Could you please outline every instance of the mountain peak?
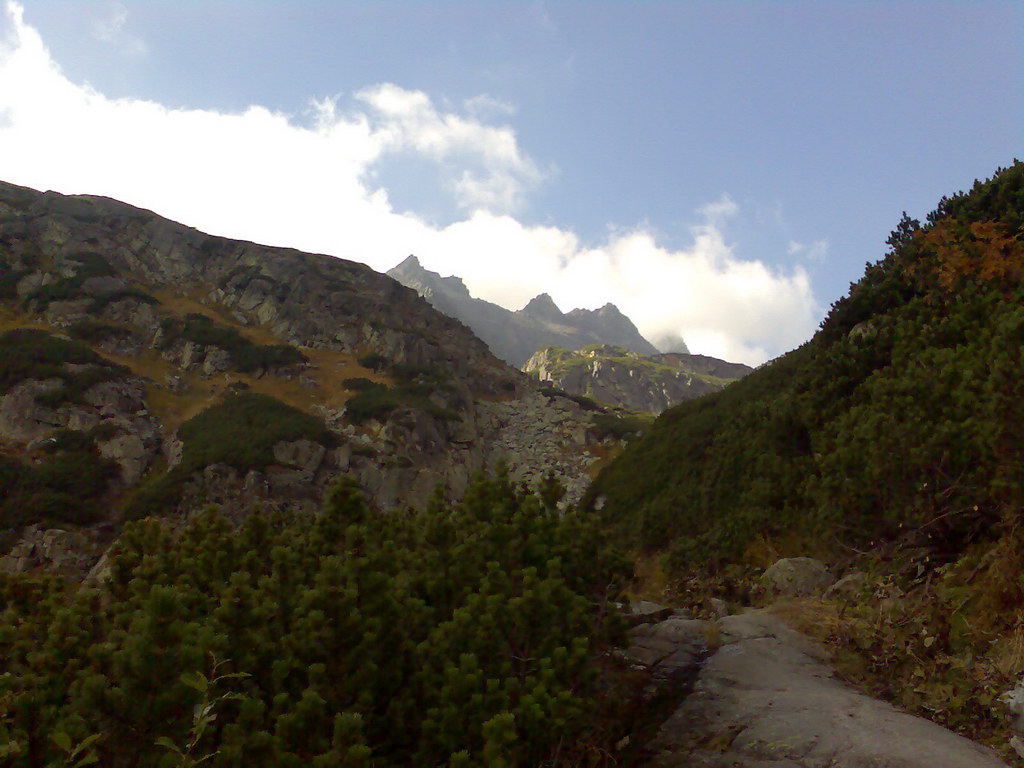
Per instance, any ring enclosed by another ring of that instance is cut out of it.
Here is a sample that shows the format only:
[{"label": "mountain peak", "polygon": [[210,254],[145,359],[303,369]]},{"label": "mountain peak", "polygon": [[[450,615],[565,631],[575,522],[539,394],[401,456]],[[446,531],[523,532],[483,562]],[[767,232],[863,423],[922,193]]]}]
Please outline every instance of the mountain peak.
[{"label": "mountain peak", "polygon": [[529,301],[520,312],[541,319],[558,322],[564,320],[564,315],[548,293],[541,293]]},{"label": "mountain peak", "polygon": [[442,277],[439,273],[426,269],[415,255],[411,254],[396,266],[387,271],[387,275],[416,290],[422,295],[427,296],[440,292],[449,296],[456,296],[460,298],[469,298],[470,294],[462,279],[456,276]]}]

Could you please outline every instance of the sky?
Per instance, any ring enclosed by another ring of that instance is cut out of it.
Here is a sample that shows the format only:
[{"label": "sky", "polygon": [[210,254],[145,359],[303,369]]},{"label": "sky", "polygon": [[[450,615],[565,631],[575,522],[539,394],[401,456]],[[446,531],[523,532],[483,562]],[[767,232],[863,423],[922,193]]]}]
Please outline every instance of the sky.
[{"label": "sky", "polygon": [[413,253],[431,271],[462,276],[473,295],[516,309],[544,291],[565,311],[614,303],[651,339],[682,338],[693,352],[756,365],[802,344],[868,263],[880,259],[903,210],[920,219],[938,202],[1024,154],[1024,4],[1011,0],[910,1],[504,2],[192,0],[28,0],[4,3],[0,15],[0,179],[34,188],[114,197],[213,234],[331,254],[385,271]]}]

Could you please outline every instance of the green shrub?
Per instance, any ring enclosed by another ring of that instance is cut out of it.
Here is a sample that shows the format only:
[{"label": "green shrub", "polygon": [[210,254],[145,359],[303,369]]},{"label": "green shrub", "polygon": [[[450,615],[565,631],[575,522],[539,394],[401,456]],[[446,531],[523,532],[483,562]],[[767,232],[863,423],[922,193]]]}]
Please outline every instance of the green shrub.
[{"label": "green shrub", "polygon": [[591,502],[603,494],[609,522],[646,547],[672,549],[671,561],[678,571],[739,562],[757,538],[837,542],[857,549],[904,536],[918,537],[938,561],[954,559],[969,544],[998,535],[1007,510],[1024,508],[1024,489],[1017,480],[1024,457],[1024,304],[1024,246],[1018,236],[1024,217],[1024,164],[1017,163],[965,194],[943,200],[924,225],[904,217],[888,241],[892,249],[832,309],[814,339],[717,393],[670,409],[601,474],[588,494]]},{"label": "green shrub", "polygon": [[389,362],[388,358],[378,353],[371,353],[360,357],[356,359],[360,366],[376,371],[382,371],[388,366]]},{"label": "green shrub", "polygon": [[151,305],[158,305],[159,301],[154,297],[141,290],[128,288],[113,291],[96,296],[89,305],[88,311],[93,314],[101,313],[108,305],[124,300],[132,300]]},{"label": "green shrub", "polygon": [[364,377],[345,378],[342,383],[345,388],[350,391],[362,391],[370,389],[376,385],[376,383]]},{"label": "green shrub", "polygon": [[91,437],[79,431],[60,430],[46,446],[47,455],[42,461],[31,464],[0,456],[0,527],[13,527],[35,523],[53,524],[64,523],[87,524],[100,518],[104,510],[103,499],[118,471],[116,464],[100,456]]},{"label": "green shrub", "polygon": [[308,360],[301,351],[291,345],[255,345],[234,329],[220,325],[204,315],[194,313],[186,315],[184,319],[166,319],[161,322],[163,333],[162,346],[166,348],[181,339],[203,346],[214,346],[229,352],[233,369],[243,372],[301,364]]},{"label": "green shrub", "polygon": [[0,300],[17,299],[17,286],[20,281],[25,275],[29,274],[30,270],[16,270],[0,264]]},{"label": "green shrub", "polygon": [[642,434],[651,424],[653,420],[651,417],[637,414],[609,413],[604,413],[593,416],[594,430],[598,439],[632,440]]},{"label": "green shrub", "polygon": [[215,463],[226,463],[243,472],[255,468],[261,468],[274,462],[272,447],[278,442],[306,438],[329,447],[338,445],[338,437],[328,429],[321,419],[294,408],[272,397],[253,392],[233,394],[184,423],[179,429],[179,435],[184,444],[182,470],[189,473]]},{"label": "green shrub", "polygon": [[[86,390],[98,383],[123,377],[128,374],[128,369],[108,361],[80,342],[62,339],[40,330],[30,329],[17,329],[0,334],[0,353],[5,363],[0,369],[0,393],[5,393],[17,384],[28,379],[41,380],[60,378],[63,385],[58,389],[40,396],[39,401],[52,406],[65,402],[77,402]],[[64,366],[70,364],[90,366],[78,372],[70,372]]]},{"label": "green shrub", "polygon": [[97,343],[113,337],[126,335],[128,331],[124,328],[99,321],[89,319],[81,321],[70,326],[67,330],[68,334],[78,340]]},{"label": "green shrub", "polygon": [[[128,525],[111,555],[110,577],[94,590],[62,590],[52,581],[0,574],[0,605],[4,606],[3,726],[23,748],[12,757],[11,768],[62,764],[70,746],[94,734],[95,764],[117,768],[154,768],[169,764],[168,745],[192,744],[189,758],[226,766],[422,766],[471,765],[577,765],[577,755],[608,755],[632,727],[621,698],[594,674],[596,665],[613,666],[613,647],[624,640],[624,628],[610,605],[630,574],[626,563],[591,520],[574,513],[557,514],[502,478],[475,480],[458,505],[437,500],[419,516],[385,512],[369,508],[349,481],[332,488],[319,515],[252,511],[237,527],[212,511],[196,515],[180,527],[148,521]],[[193,738],[197,713],[206,718],[201,739]]]},{"label": "green shrub", "polygon": [[149,479],[139,488],[125,506],[125,517],[135,520],[145,515],[166,513],[180,497],[183,484],[194,473],[212,464],[225,463],[244,473],[251,469],[261,469],[274,463],[273,446],[279,442],[305,438],[329,447],[338,445],[338,437],[327,428],[321,419],[294,408],[270,396],[248,391],[232,393],[219,403],[208,408],[184,423],[177,432],[184,445],[181,463],[169,472]]},{"label": "green shrub", "polygon": [[361,424],[372,419],[384,422],[395,411],[402,409],[414,409],[426,412],[436,418],[444,420],[456,420],[460,417],[452,411],[438,405],[429,399],[434,390],[430,384],[411,384],[393,387],[365,380],[367,384],[359,384],[356,394],[347,401],[345,407],[345,415],[353,424]]},{"label": "green shrub", "polygon": [[48,285],[42,286],[25,299],[26,303],[35,304],[40,310],[44,309],[52,302],[70,300],[82,297],[81,289],[84,282],[90,278],[116,275],[116,272],[101,254],[85,251],[69,257],[65,261],[77,263],[71,277],[63,277]]}]

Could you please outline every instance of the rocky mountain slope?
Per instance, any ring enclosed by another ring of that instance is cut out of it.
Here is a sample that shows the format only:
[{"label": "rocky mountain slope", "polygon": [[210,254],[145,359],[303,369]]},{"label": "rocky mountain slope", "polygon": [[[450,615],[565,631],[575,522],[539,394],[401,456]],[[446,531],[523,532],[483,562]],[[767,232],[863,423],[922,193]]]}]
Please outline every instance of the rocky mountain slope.
[{"label": "rocky mountain slope", "polygon": [[556,470],[575,500],[589,481],[594,412],[557,393],[540,394],[522,374],[505,366],[464,325],[438,312],[413,291],[363,265],[338,259],[210,236],[121,202],[93,196],[63,196],[0,183],[0,404],[0,510],[9,543],[24,524],[109,523],[214,501],[237,513],[259,502],[317,505],[323,489],[340,472],[356,477],[371,500],[385,507],[423,504],[438,483],[459,495],[475,472],[505,462],[515,477],[531,483]]},{"label": "rocky mountain slope", "polygon": [[683,401],[717,391],[750,372],[751,368],[743,364],[729,363],[707,356],[676,353],[645,355],[620,347],[605,345],[595,345],[572,351],[556,347],[545,347],[538,350],[522,367],[526,373],[572,394],[588,397],[607,405],[656,414]]},{"label": "rocky mountain slope", "polygon": [[596,310],[574,309],[564,314],[547,294],[541,294],[530,301],[523,309],[513,312],[497,305],[471,296],[468,289],[459,276],[442,277],[437,273],[424,269],[415,256],[410,256],[401,263],[387,272],[389,276],[414,289],[440,311],[465,323],[488,345],[495,355],[518,368],[539,348],[551,345],[575,349],[591,344],[611,344],[646,354],[657,354],[657,349],[641,335],[632,322],[613,305],[608,304]]}]

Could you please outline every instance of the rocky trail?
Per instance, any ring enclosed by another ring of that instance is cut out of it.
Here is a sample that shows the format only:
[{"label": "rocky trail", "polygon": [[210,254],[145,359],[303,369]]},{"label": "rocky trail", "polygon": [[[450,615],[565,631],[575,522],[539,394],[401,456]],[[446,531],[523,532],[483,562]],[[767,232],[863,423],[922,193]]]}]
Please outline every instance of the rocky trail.
[{"label": "rocky trail", "polygon": [[825,662],[824,653],[805,637],[765,610],[755,609],[705,622],[648,603],[633,607],[641,622],[630,631],[629,657],[649,669],[656,681],[682,700],[647,745],[651,768],[979,768],[1007,768],[994,752],[925,719],[910,715],[852,689],[836,678]]}]

